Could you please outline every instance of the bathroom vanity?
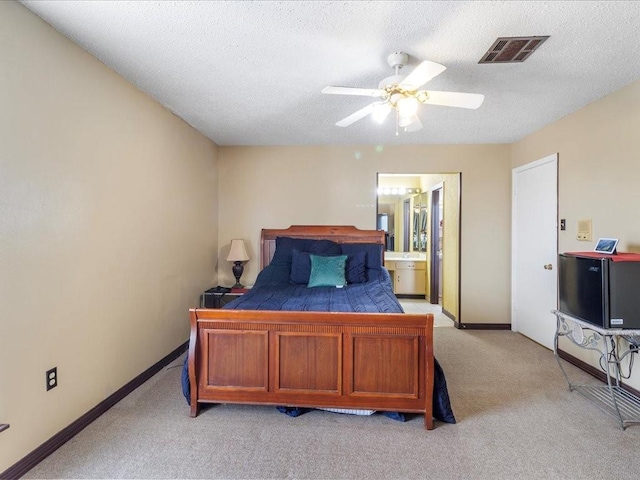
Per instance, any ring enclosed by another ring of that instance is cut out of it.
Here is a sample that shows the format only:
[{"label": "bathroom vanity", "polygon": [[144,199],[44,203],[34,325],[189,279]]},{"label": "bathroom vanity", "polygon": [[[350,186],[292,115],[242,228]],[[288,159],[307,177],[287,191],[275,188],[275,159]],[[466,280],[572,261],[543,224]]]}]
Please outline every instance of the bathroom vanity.
[{"label": "bathroom vanity", "polygon": [[426,291],[426,255],[421,253],[385,252],[385,266],[389,271],[393,281],[394,294],[398,295],[408,295],[425,297]]}]

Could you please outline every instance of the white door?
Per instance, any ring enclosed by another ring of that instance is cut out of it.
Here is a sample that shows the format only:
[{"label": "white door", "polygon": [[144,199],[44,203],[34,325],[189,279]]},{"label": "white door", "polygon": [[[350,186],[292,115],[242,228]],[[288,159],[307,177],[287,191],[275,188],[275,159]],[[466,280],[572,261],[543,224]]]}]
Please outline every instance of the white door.
[{"label": "white door", "polygon": [[557,308],[557,225],[558,221],[557,204],[557,179],[558,175],[557,153],[542,159],[514,169],[512,175],[512,330],[519,332],[548,348],[552,349],[557,318],[550,312]]}]

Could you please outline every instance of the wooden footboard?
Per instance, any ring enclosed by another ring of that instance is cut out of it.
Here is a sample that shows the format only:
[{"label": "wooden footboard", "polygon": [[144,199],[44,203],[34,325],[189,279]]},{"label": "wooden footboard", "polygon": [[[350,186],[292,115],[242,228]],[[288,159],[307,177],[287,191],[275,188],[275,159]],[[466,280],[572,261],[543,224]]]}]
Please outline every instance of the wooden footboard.
[{"label": "wooden footboard", "polygon": [[311,407],[344,408],[423,413],[425,428],[433,429],[432,398],[434,375],[433,338],[433,315],[259,311],[190,309],[191,330],[188,363],[191,395],[191,416],[197,416],[200,403],[235,403]]}]

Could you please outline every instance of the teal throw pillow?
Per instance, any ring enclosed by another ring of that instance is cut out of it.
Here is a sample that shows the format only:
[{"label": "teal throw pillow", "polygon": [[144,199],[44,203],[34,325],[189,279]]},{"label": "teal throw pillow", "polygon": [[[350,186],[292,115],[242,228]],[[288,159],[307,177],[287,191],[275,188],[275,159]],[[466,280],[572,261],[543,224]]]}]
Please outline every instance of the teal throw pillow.
[{"label": "teal throw pillow", "polygon": [[308,287],[333,286],[333,287],[346,285],[345,270],[347,255],[327,256],[321,256],[310,254],[311,266],[311,271],[308,284]]}]

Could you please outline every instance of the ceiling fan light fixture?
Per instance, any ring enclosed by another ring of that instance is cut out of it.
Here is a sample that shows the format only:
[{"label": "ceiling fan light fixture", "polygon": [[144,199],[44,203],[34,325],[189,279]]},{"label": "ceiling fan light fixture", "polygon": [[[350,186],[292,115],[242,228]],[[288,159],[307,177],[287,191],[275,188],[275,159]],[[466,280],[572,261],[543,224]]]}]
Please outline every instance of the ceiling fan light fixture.
[{"label": "ceiling fan light fixture", "polygon": [[418,100],[414,97],[404,97],[399,99],[397,103],[397,108],[399,113],[401,117],[409,117],[413,115],[417,112],[418,104],[419,104]]},{"label": "ceiling fan light fixture", "polygon": [[378,87],[378,88],[383,90],[388,87],[391,87],[400,83],[405,77],[404,75],[393,75],[383,79],[383,80],[379,82]]},{"label": "ceiling fan light fixture", "polygon": [[373,107],[372,117],[377,123],[382,124],[390,112],[391,111],[391,107],[387,102],[378,104]]},{"label": "ceiling fan light fixture", "polygon": [[414,114],[411,118],[411,122],[406,126],[404,127],[404,131],[407,132],[414,132],[419,130],[423,128],[423,126],[418,116]]},{"label": "ceiling fan light fixture", "polygon": [[433,78],[446,70],[446,66],[427,60],[423,61],[406,76],[400,75],[399,71],[408,62],[408,55],[401,52],[395,52],[388,57],[388,63],[394,70],[395,74],[382,80],[377,89],[333,86],[329,86],[322,89],[322,93],[344,95],[355,95],[373,97],[378,99],[336,123],[340,127],[347,127],[370,114],[377,123],[382,124],[391,111],[394,111],[396,131],[396,137],[401,129],[406,132],[416,132],[424,127],[417,113],[420,104],[438,105],[471,109],[477,109],[483,102],[484,96],[480,94],[470,93],[424,90],[419,90],[425,84]]},{"label": "ceiling fan light fixture", "polygon": [[398,126],[402,128],[404,128],[410,125],[414,120],[416,116],[415,114],[413,115],[404,115],[400,114],[398,117]]}]

